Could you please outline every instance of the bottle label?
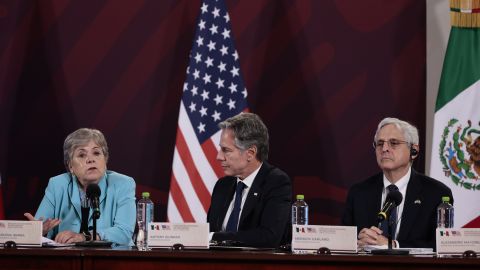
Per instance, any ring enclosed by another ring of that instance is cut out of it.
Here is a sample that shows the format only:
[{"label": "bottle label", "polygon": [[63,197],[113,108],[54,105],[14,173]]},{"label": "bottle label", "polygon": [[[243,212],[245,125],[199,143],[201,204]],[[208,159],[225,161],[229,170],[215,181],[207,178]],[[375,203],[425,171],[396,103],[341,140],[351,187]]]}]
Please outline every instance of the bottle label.
[{"label": "bottle label", "polygon": [[150,205],[146,205],[145,218],[146,216],[145,221],[147,227],[148,225],[148,223],[153,221],[151,217],[151,207]]}]

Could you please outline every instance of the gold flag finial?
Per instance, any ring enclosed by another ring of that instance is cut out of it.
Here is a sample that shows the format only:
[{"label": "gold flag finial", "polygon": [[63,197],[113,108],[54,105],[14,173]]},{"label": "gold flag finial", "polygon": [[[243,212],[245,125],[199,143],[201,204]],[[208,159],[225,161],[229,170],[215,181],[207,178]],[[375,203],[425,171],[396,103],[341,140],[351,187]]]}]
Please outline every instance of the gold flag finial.
[{"label": "gold flag finial", "polygon": [[480,0],[450,0],[450,6],[451,24],[453,27],[474,28],[480,28]]}]

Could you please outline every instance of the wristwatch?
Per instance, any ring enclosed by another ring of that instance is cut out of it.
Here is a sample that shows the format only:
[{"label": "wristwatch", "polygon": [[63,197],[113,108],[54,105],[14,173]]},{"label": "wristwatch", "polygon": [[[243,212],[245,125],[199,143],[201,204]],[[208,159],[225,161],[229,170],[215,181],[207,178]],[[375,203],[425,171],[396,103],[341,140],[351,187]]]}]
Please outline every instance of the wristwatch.
[{"label": "wristwatch", "polygon": [[91,236],[90,232],[82,232],[83,236],[84,234],[85,240],[86,241],[91,241],[92,239],[92,234]]}]

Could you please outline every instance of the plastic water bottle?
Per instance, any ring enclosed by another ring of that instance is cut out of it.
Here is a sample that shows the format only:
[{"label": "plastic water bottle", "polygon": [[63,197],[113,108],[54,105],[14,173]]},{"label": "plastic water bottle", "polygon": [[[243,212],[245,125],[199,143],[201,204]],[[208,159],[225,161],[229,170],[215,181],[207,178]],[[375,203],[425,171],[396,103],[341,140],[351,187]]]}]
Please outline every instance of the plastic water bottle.
[{"label": "plastic water bottle", "polygon": [[292,205],[292,225],[308,225],[308,206],[306,202],[304,200],[304,195],[300,194],[296,196],[296,200]]},{"label": "plastic water bottle", "polygon": [[453,228],[454,224],[454,208],[450,203],[450,199],[448,196],[444,196],[443,198],[442,196],[442,202],[437,208],[437,228]]},{"label": "plastic water bottle", "polygon": [[142,199],[139,200],[137,204],[137,222],[138,226],[137,241],[137,250],[148,250],[148,231],[147,227],[149,223],[154,221],[154,203],[150,200],[150,196],[149,192],[142,192]]},{"label": "plastic water bottle", "polygon": [[137,249],[140,250],[148,250],[148,246],[146,244],[145,232],[143,228],[144,227],[144,223],[140,221],[137,222],[138,228],[137,237],[136,241]]}]

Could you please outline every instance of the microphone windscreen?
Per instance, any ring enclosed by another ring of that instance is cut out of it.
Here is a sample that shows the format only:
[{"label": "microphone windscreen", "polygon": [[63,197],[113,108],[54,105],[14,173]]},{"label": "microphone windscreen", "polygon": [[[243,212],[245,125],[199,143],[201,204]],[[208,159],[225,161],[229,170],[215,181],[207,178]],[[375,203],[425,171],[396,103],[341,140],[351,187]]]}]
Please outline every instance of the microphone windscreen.
[{"label": "microphone windscreen", "polygon": [[87,198],[92,199],[92,198],[96,198],[100,197],[101,193],[101,191],[98,185],[94,183],[87,185],[86,194]]},{"label": "microphone windscreen", "polygon": [[386,201],[387,200],[391,201],[395,203],[395,206],[397,206],[402,202],[403,198],[402,194],[397,190],[396,190],[388,193],[387,197]]}]

